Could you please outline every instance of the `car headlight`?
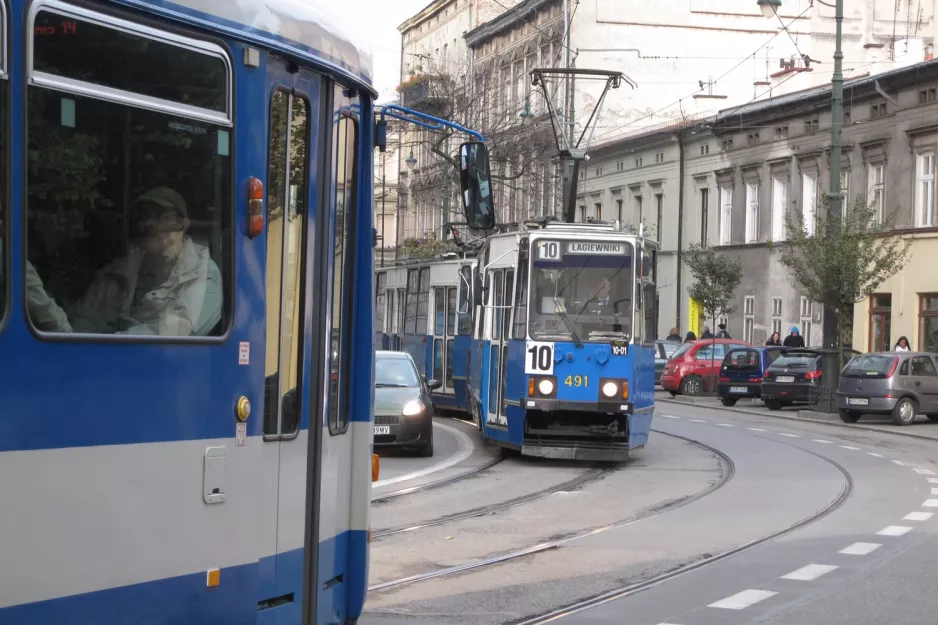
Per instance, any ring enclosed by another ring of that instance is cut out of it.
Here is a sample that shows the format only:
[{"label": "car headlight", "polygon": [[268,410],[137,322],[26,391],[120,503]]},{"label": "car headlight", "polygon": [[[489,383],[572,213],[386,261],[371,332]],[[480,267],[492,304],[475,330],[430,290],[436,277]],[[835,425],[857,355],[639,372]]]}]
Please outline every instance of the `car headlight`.
[{"label": "car headlight", "polygon": [[426,407],[422,401],[418,399],[412,399],[405,404],[401,413],[405,416],[415,416],[423,413]]},{"label": "car headlight", "polygon": [[602,387],[602,392],[605,397],[610,398],[614,397],[617,393],[619,389],[619,385],[613,382],[606,382]]},{"label": "car headlight", "polygon": [[554,385],[552,381],[548,379],[543,379],[538,384],[538,388],[539,392],[543,395],[548,395],[552,394],[554,389]]}]

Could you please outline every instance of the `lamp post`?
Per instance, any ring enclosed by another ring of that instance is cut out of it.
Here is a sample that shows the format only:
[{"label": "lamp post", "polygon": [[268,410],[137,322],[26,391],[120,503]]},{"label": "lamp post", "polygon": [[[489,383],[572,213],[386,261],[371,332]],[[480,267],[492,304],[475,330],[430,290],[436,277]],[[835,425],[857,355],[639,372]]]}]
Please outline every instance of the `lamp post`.
[{"label": "lamp post", "polygon": [[[818,0],[822,4],[835,9],[835,46],[831,98],[831,141],[829,162],[830,178],[826,225],[827,236],[836,235],[841,228],[842,214],[842,199],[840,187],[842,148],[841,141],[843,121],[842,27],[843,19],[843,0],[837,0],[832,4]],[[824,347],[835,350],[838,345],[839,326],[836,308],[825,303],[823,313],[823,327]],[[781,6],[783,0],[756,0],[765,17],[774,18]]]},{"label": "lamp post", "polygon": [[[414,155],[412,148],[409,155],[405,161],[408,171],[407,189],[408,205],[413,205],[412,188],[412,172],[417,164],[417,160]],[[416,207],[414,207],[415,219],[415,232],[416,230]]]}]

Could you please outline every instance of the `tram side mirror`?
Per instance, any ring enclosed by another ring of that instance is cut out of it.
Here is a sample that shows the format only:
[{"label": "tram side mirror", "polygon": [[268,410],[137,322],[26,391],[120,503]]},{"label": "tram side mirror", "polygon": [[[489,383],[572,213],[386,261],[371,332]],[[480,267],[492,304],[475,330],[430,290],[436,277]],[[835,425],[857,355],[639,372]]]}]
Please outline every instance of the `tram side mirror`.
[{"label": "tram side mirror", "polygon": [[491,179],[490,166],[487,147],[483,142],[469,142],[461,144],[459,152],[460,180],[463,205],[468,227],[475,230],[488,230],[495,228],[495,214],[491,189]]}]

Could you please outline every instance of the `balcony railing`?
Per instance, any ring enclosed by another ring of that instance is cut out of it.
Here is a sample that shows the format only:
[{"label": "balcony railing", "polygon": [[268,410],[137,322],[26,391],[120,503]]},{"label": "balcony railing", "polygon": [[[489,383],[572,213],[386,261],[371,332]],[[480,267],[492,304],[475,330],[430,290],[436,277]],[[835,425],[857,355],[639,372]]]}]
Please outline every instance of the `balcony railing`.
[{"label": "balcony railing", "polygon": [[445,77],[433,76],[417,76],[401,84],[398,89],[401,97],[402,106],[430,114],[438,113],[445,102],[445,94],[447,90]]}]

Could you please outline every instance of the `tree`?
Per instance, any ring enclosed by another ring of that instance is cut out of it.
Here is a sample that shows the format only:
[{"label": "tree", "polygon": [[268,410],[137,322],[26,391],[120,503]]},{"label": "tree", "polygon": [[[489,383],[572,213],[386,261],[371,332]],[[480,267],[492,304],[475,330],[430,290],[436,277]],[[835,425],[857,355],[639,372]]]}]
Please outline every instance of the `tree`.
[{"label": "tree", "polygon": [[[719,253],[710,248],[706,248],[695,245],[689,249],[686,261],[694,279],[694,283],[688,289],[688,295],[699,303],[706,316],[715,326],[717,318],[733,314],[737,308],[734,302],[737,289],[742,279],[742,267],[740,261]],[[715,356],[715,349],[711,348],[711,365]]]},{"label": "tree", "polygon": [[789,213],[786,218],[787,240],[772,245],[795,287],[808,298],[834,310],[838,320],[837,351],[842,359],[844,340],[843,329],[848,316],[852,317],[854,305],[868,297],[887,279],[899,272],[908,261],[911,239],[887,235],[894,225],[895,211],[881,218],[877,204],[860,195],[835,225],[827,222],[827,198],[822,199],[822,206],[818,209],[816,226],[809,230],[800,214]]}]

